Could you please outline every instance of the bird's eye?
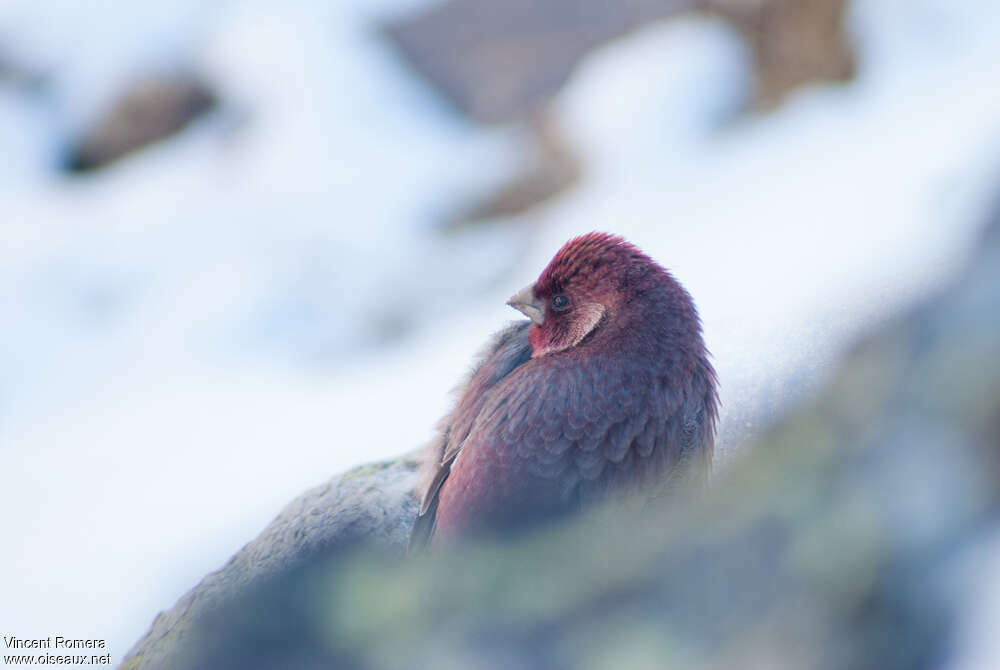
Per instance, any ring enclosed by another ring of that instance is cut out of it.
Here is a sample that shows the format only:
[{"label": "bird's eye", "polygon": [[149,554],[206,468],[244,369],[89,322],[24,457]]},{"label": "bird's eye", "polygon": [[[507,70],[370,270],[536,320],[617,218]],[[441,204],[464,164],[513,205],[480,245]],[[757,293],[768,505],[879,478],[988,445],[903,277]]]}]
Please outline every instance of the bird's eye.
[{"label": "bird's eye", "polygon": [[553,309],[558,310],[562,310],[569,306],[569,300],[566,296],[562,295],[557,295],[553,297],[551,302]]}]

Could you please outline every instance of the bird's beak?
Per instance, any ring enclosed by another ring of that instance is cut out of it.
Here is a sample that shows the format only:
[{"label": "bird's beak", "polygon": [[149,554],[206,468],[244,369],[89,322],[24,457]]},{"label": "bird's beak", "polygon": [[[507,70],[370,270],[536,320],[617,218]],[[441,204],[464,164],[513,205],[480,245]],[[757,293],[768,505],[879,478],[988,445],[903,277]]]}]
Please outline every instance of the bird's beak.
[{"label": "bird's beak", "polygon": [[535,285],[531,284],[520,291],[510,298],[506,304],[521,312],[532,320],[535,324],[540,325],[544,324],[545,318],[545,310],[543,305],[534,292]]}]

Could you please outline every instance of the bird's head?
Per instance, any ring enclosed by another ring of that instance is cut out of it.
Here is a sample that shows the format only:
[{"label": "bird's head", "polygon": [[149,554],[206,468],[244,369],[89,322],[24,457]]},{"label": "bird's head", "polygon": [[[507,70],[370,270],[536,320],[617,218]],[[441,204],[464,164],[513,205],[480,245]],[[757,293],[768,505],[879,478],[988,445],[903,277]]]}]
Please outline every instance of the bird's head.
[{"label": "bird's head", "polygon": [[622,326],[627,306],[651,279],[670,279],[666,271],[635,247],[620,237],[604,233],[590,233],[570,240],[561,248],[536,281],[510,298],[507,303],[533,320],[530,336],[533,358],[573,348],[587,338],[607,327]]}]

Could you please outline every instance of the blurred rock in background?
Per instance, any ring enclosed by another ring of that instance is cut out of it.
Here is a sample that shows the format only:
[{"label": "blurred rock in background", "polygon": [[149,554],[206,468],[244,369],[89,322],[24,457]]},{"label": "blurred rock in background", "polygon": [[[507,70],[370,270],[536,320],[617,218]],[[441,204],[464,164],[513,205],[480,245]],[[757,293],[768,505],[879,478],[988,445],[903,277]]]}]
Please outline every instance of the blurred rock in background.
[{"label": "blurred rock in background", "polygon": [[715,15],[736,27],[752,54],[755,87],[747,106],[762,110],[773,108],[793,89],[816,82],[845,82],[853,76],[855,59],[844,27],[847,0],[562,0],[495,2],[488,0],[453,0],[386,26],[388,36],[409,62],[436,90],[472,120],[486,124],[528,121],[540,147],[536,153],[543,158],[484,202],[471,207],[452,224],[519,214],[572,186],[581,172],[570,141],[561,141],[555,151],[551,139],[561,133],[545,115],[546,106],[566,84],[577,65],[592,51],[649,23],[692,13]]},{"label": "blurred rock in background", "polygon": [[802,86],[818,82],[847,82],[854,76],[856,61],[850,41],[845,31],[847,0],[703,0],[703,7],[709,12],[720,16],[735,26],[748,45],[753,56],[753,70],[755,78],[754,107],[763,110],[770,109],[781,103],[788,93]]},{"label": "blurred rock in background", "polygon": [[[288,570],[261,587],[227,589],[231,603],[185,624],[181,635],[155,628],[130,654],[126,668],[437,668],[444,667],[511,668],[741,668],[892,669],[943,668],[952,660],[964,600],[978,575],[960,570],[970,553],[980,550],[1000,524],[1000,208],[973,260],[949,289],[863,339],[844,360],[828,388],[816,400],[785,417],[715,481],[706,497],[687,508],[658,509],[644,519],[624,518],[614,509],[509,542],[476,545],[400,563],[385,536],[376,539],[391,552],[351,556],[355,541],[329,546],[327,555],[310,561],[287,560]],[[399,487],[399,464],[360,473],[367,489]],[[385,511],[388,528],[405,528],[412,504]],[[330,521],[356,516],[355,504],[346,499]],[[285,539],[271,547],[280,555],[291,543]],[[178,608],[157,620],[172,620]]]},{"label": "blurred rock in background", "polygon": [[492,193],[460,210],[456,215],[445,220],[443,230],[454,231],[481,221],[519,216],[544,203],[551,198],[576,184],[582,173],[581,161],[556,120],[544,110],[539,110],[527,124],[531,141],[528,150],[527,166],[515,177],[500,186]]},{"label": "blurred rock in background", "polygon": [[773,107],[792,89],[814,82],[847,81],[854,74],[854,56],[844,28],[847,0],[592,0],[577,2],[570,0],[518,0],[500,4],[484,0],[453,0],[388,26],[387,32],[411,64],[466,115],[482,123],[500,123],[529,117],[561,89],[578,63],[591,51],[648,23],[691,12],[706,12],[732,23],[746,40],[754,56],[757,83],[756,106]]},{"label": "blurred rock in background", "polygon": [[189,73],[150,74],[133,82],[98,120],[70,147],[65,165],[70,172],[85,172],[100,168],[126,155],[170,136],[186,127],[189,123],[214,107],[217,102],[215,93],[203,82]]},{"label": "blurred rock in background", "polygon": [[499,123],[526,118],[547,102],[566,82],[577,63],[591,50],[647,21],[691,9],[691,0],[671,0],[647,2],[619,2],[556,0],[518,0],[497,4],[488,0],[452,0],[386,27],[388,34],[412,65],[465,114],[482,123]]}]

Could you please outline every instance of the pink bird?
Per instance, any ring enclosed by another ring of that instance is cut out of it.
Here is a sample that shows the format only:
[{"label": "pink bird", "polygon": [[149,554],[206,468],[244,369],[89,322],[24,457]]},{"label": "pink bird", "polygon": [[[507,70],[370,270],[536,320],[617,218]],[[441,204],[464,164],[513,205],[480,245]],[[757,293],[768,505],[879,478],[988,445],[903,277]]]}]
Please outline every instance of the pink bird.
[{"label": "pink bird", "polygon": [[589,504],[636,491],[661,492],[679,482],[704,482],[711,466],[717,413],[717,382],[702,337],[700,320],[690,295],[666,270],[621,237],[592,232],[568,241],[534,282],[507,301],[531,320],[514,323],[494,336],[465,386],[453,411],[441,421],[439,437],[427,450],[431,467],[410,541],[410,549],[460,538],[515,529],[576,511]]}]

